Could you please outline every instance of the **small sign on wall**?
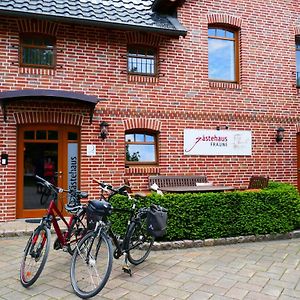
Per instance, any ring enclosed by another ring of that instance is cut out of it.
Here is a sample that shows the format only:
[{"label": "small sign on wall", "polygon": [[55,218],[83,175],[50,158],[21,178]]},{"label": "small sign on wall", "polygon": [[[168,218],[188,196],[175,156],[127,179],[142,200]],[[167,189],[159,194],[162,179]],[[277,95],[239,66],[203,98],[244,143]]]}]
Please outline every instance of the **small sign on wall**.
[{"label": "small sign on wall", "polygon": [[87,145],[87,156],[95,156],[96,154],[96,145]]},{"label": "small sign on wall", "polygon": [[190,129],[184,129],[184,155],[207,155],[211,156],[220,155],[244,155],[248,156],[252,155],[252,131],[220,130],[212,130]]}]

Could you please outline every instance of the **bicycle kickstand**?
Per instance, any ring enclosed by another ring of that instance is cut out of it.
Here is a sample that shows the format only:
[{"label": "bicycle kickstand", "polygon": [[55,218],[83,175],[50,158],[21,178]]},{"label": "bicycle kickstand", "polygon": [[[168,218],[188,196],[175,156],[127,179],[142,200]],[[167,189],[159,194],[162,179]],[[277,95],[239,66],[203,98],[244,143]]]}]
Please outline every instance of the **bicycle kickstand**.
[{"label": "bicycle kickstand", "polygon": [[123,271],[131,276],[132,276],[132,273],[127,260],[128,260],[127,257],[128,254],[126,252],[124,255],[124,265],[123,263],[122,269]]}]

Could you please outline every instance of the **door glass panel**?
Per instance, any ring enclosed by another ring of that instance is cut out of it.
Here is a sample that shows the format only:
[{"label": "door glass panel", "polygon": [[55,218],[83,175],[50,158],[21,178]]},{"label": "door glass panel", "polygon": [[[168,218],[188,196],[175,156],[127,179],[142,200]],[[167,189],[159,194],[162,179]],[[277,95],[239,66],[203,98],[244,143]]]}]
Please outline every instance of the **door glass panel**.
[{"label": "door glass panel", "polygon": [[48,140],[58,140],[58,131],[49,130],[48,133]]},{"label": "door glass panel", "polygon": [[77,140],[78,139],[78,135],[77,132],[68,132],[68,140]]},{"label": "door glass panel", "polygon": [[39,140],[46,140],[47,138],[47,132],[44,130],[40,130],[36,131],[36,139]]},{"label": "door glass panel", "polygon": [[[53,184],[57,185],[57,173],[58,143],[24,143],[24,172],[23,174],[24,178],[23,201],[23,209],[39,209],[44,208],[40,203],[41,193],[41,189],[36,180],[34,175],[38,175],[44,178]],[[50,204],[47,202],[44,207]]]},{"label": "door glass panel", "polygon": [[[68,189],[72,191],[76,191],[78,188],[78,144],[76,143],[68,143]],[[68,201],[71,202],[75,203],[76,201],[76,196],[75,198],[68,194]]]},{"label": "door glass panel", "polygon": [[24,139],[26,140],[30,139],[33,140],[35,138],[34,133],[36,132],[32,131],[25,131],[24,134]]}]

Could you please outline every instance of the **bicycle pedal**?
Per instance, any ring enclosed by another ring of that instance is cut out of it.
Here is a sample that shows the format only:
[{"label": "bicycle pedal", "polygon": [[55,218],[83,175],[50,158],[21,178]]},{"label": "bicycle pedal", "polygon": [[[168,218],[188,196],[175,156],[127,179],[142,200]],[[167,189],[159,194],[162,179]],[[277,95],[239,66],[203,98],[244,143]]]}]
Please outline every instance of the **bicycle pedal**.
[{"label": "bicycle pedal", "polygon": [[54,250],[57,250],[62,249],[62,246],[59,240],[57,239],[59,238],[57,238],[54,243],[53,246]]},{"label": "bicycle pedal", "polygon": [[128,267],[130,266],[124,265],[122,268],[123,271],[131,276],[132,276],[132,273],[130,268]]}]

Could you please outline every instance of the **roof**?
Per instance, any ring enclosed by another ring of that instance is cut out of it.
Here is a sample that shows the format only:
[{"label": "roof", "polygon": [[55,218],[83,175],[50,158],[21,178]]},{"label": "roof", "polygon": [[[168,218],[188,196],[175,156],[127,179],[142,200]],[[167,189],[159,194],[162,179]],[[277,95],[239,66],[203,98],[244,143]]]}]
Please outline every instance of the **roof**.
[{"label": "roof", "polygon": [[[83,24],[91,24],[111,28],[133,30],[156,32],[177,36],[186,35],[186,30],[178,21],[174,15],[174,11],[170,11],[170,14],[162,13],[157,10],[153,11],[152,6],[156,0],[74,0],[70,1],[62,0],[0,0],[0,14],[5,15],[10,15],[43,18],[53,20]],[[170,0],[160,0],[160,2],[164,1],[167,2]]]}]

